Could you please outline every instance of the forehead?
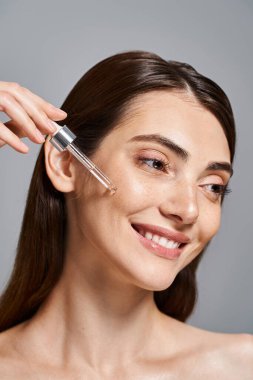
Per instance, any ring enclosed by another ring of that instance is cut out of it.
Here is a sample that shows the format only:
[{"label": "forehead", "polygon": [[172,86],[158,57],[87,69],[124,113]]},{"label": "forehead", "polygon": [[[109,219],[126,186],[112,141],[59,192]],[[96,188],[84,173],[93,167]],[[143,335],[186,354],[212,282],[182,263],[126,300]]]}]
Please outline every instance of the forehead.
[{"label": "forehead", "polygon": [[130,103],[116,129],[112,132],[114,141],[118,143],[120,138],[120,142],[126,142],[134,136],[141,134],[151,134],[158,133],[173,140],[190,152],[202,151],[202,156],[206,155],[209,158],[225,160],[229,161],[230,155],[228,143],[221,125],[213,114],[202,106],[192,97],[186,94],[175,93],[167,91],[152,91],[152,92],[140,95]]}]

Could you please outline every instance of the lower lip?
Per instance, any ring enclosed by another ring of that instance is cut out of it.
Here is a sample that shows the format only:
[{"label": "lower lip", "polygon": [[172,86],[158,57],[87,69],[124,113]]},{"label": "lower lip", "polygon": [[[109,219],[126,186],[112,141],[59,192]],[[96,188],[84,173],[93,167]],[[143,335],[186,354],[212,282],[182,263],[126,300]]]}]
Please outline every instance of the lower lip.
[{"label": "lower lip", "polygon": [[177,248],[171,249],[163,247],[155,242],[146,238],[140,234],[132,227],[142,245],[157,255],[168,259],[173,260],[177,259],[181,254],[183,250],[185,245],[181,248]]}]

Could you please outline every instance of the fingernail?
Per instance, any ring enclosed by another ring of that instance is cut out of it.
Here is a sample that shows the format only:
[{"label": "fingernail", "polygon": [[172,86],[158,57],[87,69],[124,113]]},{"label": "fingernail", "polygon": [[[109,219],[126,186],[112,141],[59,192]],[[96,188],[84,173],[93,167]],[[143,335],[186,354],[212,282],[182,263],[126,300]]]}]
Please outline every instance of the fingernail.
[{"label": "fingernail", "polygon": [[61,109],[52,105],[52,106],[56,112],[57,111],[59,113],[66,115],[67,115],[67,113]]},{"label": "fingernail", "polygon": [[67,115],[67,113],[65,111],[58,108],[58,109],[62,114]]},{"label": "fingernail", "polygon": [[24,151],[28,152],[29,148],[27,145],[25,145],[21,140],[20,142],[20,146]]},{"label": "fingernail", "polygon": [[48,122],[48,126],[51,132],[55,132],[57,129],[54,125],[49,119]]},{"label": "fingernail", "polygon": [[40,143],[41,141],[41,143],[45,142],[45,139],[43,135],[37,130],[36,129],[35,134],[36,136]]}]

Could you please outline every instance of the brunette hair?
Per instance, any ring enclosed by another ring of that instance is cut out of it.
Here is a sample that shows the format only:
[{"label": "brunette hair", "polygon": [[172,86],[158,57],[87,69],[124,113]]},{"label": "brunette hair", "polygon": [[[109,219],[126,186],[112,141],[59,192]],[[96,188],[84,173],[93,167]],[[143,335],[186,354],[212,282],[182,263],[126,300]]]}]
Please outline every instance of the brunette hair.
[{"label": "brunette hair", "polygon": [[[99,146],[103,139],[117,124],[128,108],[130,103],[136,96],[152,91],[175,91],[190,94],[202,106],[213,114],[221,124],[228,142],[232,164],[234,156],[236,136],[234,118],[230,103],[225,93],[216,83],[199,73],[191,66],[185,63],[163,59],[158,55],[144,51],[127,51],[112,56],[103,60],[90,69],[77,83],[68,95],[61,108],[68,113],[68,117],[59,124],[66,124],[77,136],[76,142],[87,156],[91,156]],[[0,301],[0,331],[5,330],[32,317],[46,299],[58,281],[63,269],[65,249],[65,235],[67,219],[64,194],[54,188],[46,173],[45,164],[44,147],[42,146],[36,162],[30,185],[17,249],[17,253],[12,274]],[[154,291],[154,300],[160,311],[181,321],[185,321],[193,311],[197,298],[196,270],[205,248],[194,260],[179,272],[171,286],[163,291]]]}]

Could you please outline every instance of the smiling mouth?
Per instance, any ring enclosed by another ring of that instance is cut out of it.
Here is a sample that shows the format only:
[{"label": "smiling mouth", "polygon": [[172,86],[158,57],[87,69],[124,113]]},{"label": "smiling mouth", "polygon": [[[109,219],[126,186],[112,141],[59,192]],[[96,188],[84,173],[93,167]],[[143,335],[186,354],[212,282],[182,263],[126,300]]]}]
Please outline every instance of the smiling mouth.
[{"label": "smiling mouth", "polygon": [[140,235],[146,239],[152,242],[156,243],[156,244],[168,249],[174,249],[183,248],[187,243],[180,242],[162,234],[151,231],[150,230],[134,224],[131,224],[132,228]]},{"label": "smiling mouth", "polygon": [[[168,238],[169,237],[177,237],[177,240],[182,240],[186,241],[187,236],[165,229],[165,230],[158,227],[145,224],[139,225],[131,224],[132,227],[136,234],[138,239],[142,245],[152,253],[156,255],[167,259],[174,260],[178,259],[183,252],[185,247],[189,241],[185,242],[176,241]],[[157,230],[166,231],[164,234],[153,233],[157,231]],[[151,230],[147,227],[150,226]]]}]

